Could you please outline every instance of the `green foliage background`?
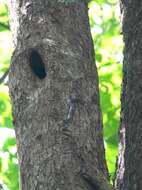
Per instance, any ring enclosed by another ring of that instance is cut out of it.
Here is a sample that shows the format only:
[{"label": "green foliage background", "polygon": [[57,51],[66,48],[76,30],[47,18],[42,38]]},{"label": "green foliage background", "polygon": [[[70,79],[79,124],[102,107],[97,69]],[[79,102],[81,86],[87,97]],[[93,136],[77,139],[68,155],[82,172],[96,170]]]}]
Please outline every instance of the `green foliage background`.
[{"label": "green foliage background", "polygon": [[[119,5],[117,0],[93,0],[89,5],[89,13],[91,29],[96,55],[96,62],[98,69],[100,84],[101,108],[102,106],[104,129],[104,139],[106,151],[106,156],[110,174],[111,180],[112,180],[115,170],[115,163],[117,154],[118,138],[118,134],[117,130],[119,125],[120,103],[120,91],[122,75],[121,68],[122,70],[122,47],[123,49],[122,37],[120,36],[119,15]],[[18,163],[16,152],[16,146],[15,135],[12,123],[11,107],[10,100],[8,94],[8,89],[7,85],[8,79],[6,79],[4,83],[0,85],[0,190],[2,185],[5,190],[19,190]],[[6,1],[3,0],[2,3],[0,0],[0,78],[10,65],[10,59],[12,52],[12,39],[11,32],[7,29],[9,28],[8,17],[8,13]]]}]

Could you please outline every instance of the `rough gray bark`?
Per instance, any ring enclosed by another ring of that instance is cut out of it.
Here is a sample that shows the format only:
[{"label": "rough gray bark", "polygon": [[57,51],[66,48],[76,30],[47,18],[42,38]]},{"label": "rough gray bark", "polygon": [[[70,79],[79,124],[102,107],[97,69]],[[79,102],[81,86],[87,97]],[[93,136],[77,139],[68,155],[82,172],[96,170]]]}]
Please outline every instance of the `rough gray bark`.
[{"label": "rough gray bark", "polygon": [[142,161],[141,163],[142,155],[142,47],[142,1],[136,0],[135,1],[129,0],[121,1],[123,18],[122,22],[124,41],[125,45],[124,54],[124,62],[123,73],[124,77],[123,81],[122,98],[121,103],[122,101],[122,111],[121,116],[122,118],[121,127],[120,146],[121,148],[119,152],[117,178],[117,187],[121,190],[138,190],[142,189]]},{"label": "rough gray bark", "polygon": [[[19,160],[21,185],[21,190],[108,190],[112,188],[107,184],[108,177],[108,173],[106,165],[104,150],[102,130],[102,120],[99,102],[98,85],[98,77],[96,67],[94,63],[94,54],[88,19],[88,13],[87,3],[82,1],[71,1],[67,3],[58,0],[22,0],[20,1],[10,0],[10,14],[11,26],[15,46],[15,50],[12,58],[9,79],[9,85],[10,93],[13,105],[13,116],[16,134]],[[40,55],[45,65],[46,77],[41,80],[36,76],[30,66],[30,56],[33,50],[36,50]]]}]

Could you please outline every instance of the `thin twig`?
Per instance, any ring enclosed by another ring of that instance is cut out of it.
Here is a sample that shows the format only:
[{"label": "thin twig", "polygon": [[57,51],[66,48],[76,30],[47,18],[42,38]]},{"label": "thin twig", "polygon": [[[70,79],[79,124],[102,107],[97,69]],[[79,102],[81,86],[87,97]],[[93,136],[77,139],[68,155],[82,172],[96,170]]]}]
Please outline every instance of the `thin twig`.
[{"label": "thin twig", "polygon": [[0,79],[0,84],[3,83],[3,82],[9,73],[9,67]]},{"label": "thin twig", "polygon": [[0,184],[0,190],[5,190],[2,184]]},{"label": "thin twig", "polygon": [[6,29],[9,30],[10,30],[10,29],[9,25],[5,24],[2,22],[0,22],[0,26],[1,26]]}]

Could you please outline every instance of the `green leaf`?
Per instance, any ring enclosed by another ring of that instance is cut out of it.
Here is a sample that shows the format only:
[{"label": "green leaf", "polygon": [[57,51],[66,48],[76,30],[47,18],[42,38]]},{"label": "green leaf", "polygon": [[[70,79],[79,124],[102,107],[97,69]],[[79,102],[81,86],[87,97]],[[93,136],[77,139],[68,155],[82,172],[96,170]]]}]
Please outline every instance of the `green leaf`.
[{"label": "green leaf", "polygon": [[102,55],[98,53],[97,52],[95,56],[97,61],[100,62],[102,61]]},{"label": "green leaf", "polygon": [[12,146],[15,146],[16,142],[16,141],[15,137],[11,137],[13,138],[7,138],[2,148],[3,151],[5,152],[9,152],[9,148]]}]

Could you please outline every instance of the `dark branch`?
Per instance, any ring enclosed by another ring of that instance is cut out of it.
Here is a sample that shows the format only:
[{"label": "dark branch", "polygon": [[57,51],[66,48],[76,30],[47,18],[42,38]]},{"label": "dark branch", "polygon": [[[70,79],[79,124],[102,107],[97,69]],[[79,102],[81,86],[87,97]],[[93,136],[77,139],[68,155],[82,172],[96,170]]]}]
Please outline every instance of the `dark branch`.
[{"label": "dark branch", "polygon": [[9,72],[9,67],[0,79],[0,84],[3,83],[3,82],[7,76]]},{"label": "dark branch", "polygon": [[0,184],[0,190],[5,190],[2,184]]},{"label": "dark branch", "polygon": [[0,26],[1,26],[6,29],[9,30],[10,30],[10,29],[9,25],[5,24],[1,22],[0,21]]}]

